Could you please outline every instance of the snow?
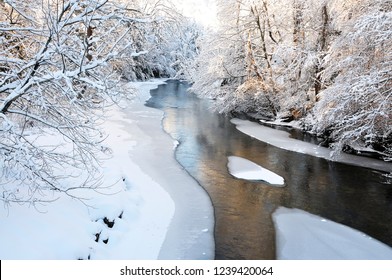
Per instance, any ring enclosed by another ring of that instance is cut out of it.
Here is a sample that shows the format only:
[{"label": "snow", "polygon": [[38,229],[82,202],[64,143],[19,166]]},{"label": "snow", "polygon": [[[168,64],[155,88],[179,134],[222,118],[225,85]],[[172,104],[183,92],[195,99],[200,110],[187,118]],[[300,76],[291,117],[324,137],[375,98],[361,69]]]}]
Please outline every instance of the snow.
[{"label": "snow", "polygon": [[392,259],[392,248],[368,236],[363,233],[348,227],[298,209],[291,209],[280,207],[273,214],[273,218],[276,230],[277,246],[277,259],[298,259],[307,260],[311,259],[328,260],[379,260],[384,259],[388,260]]},{"label": "snow", "polygon": [[249,180],[261,180],[273,185],[284,185],[284,178],[267,169],[262,167],[251,161],[240,157],[234,156],[228,156],[228,167],[230,174],[237,178]]},{"label": "snow", "polygon": [[[212,259],[214,255],[213,226],[213,211],[209,197],[205,192],[176,162],[173,155],[173,141],[161,128],[162,111],[143,106],[145,100],[149,98],[149,90],[158,86],[162,81],[141,83],[133,83],[127,86],[137,89],[139,93],[133,101],[122,100],[121,108],[114,106],[109,109],[106,119],[102,126],[108,136],[103,145],[107,159],[102,162],[102,187],[95,191],[79,190],[72,191],[72,195],[83,198],[79,200],[62,193],[44,193],[44,199],[54,202],[5,206],[0,209],[0,259],[71,259],[156,259],[160,258],[185,259]],[[88,174],[79,174],[65,179],[64,183],[72,186],[85,179]],[[56,136],[41,141],[56,143]],[[20,189],[24,186],[14,186]],[[108,222],[114,222],[110,227]]]},{"label": "snow", "polygon": [[294,128],[301,130],[301,125],[300,121],[295,121],[295,120],[288,122],[284,121],[281,119],[277,119],[273,121],[264,120],[260,120],[260,123],[269,125],[280,126]]},{"label": "snow", "polygon": [[[103,143],[108,158],[102,164],[102,187],[94,192],[76,189],[72,194],[85,199],[81,201],[61,193],[45,193],[45,199],[52,202],[27,205],[14,204],[0,208],[0,259],[130,259],[214,259],[214,215],[211,201],[206,193],[184,170],[175,160],[173,150],[179,143],[163,132],[161,126],[163,111],[143,106],[149,96],[149,91],[163,81],[142,83],[130,83],[129,87],[136,88],[139,93],[132,101],[122,101],[121,108],[111,107],[102,128],[110,135]],[[392,259],[392,249],[358,231],[297,209],[280,208],[273,214],[277,235],[277,255],[279,259]],[[240,130],[275,146],[324,157],[330,159],[330,150],[289,138],[287,133],[246,121],[232,119]],[[263,180],[274,185],[284,185],[284,178],[244,158],[232,156],[228,158],[228,169],[233,176],[249,180]],[[74,173],[80,175],[65,179],[65,183],[71,186],[86,178],[85,174]],[[52,145],[56,144],[56,135],[50,138],[39,139]],[[110,227],[104,218],[115,224]]]},{"label": "snow", "polygon": [[[132,131],[132,137],[144,140],[139,142],[138,147],[130,151],[131,158],[135,160],[140,168],[159,183],[175,202],[176,208],[165,239],[162,245],[162,249],[159,254],[159,259],[210,259],[214,258],[214,240],[213,236],[214,220],[213,209],[211,201],[208,195],[205,191],[183,168],[175,159],[173,148],[179,142],[171,138],[168,134],[164,133],[162,127],[163,111],[156,109],[144,106],[144,101],[150,97],[149,92],[141,91],[145,93],[138,96],[142,102],[134,102],[125,112],[126,116],[132,120],[136,120],[135,127]],[[146,83],[133,83],[134,86],[144,86]],[[210,232],[203,232],[202,229],[210,229]]]},{"label": "snow", "polygon": [[238,130],[246,134],[259,140],[282,149],[311,155],[333,161],[341,162],[363,167],[366,167],[382,171],[391,172],[392,168],[391,163],[381,161],[376,159],[360,157],[358,156],[342,153],[336,156],[332,156],[332,150],[328,148],[315,145],[315,144],[304,142],[296,139],[290,138],[290,134],[287,132],[264,126],[257,123],[246,120],[242,120],[234,118],[230,121],[235,125]]}]

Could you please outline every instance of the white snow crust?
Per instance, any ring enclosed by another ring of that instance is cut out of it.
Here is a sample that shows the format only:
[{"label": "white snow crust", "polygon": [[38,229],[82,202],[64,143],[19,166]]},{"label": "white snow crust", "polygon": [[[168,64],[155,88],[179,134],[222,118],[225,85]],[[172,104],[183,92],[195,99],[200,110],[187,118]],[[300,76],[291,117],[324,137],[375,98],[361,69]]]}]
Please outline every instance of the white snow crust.
[{"label": "white snow crust", "polygon": [[237,178],[249,180],[261,180],[273,185],[284,185],[284,178],[269,170],[247,159],[235,156],[228,156],[228,167],[230,174]]},{"label": "white snow crust", "polygon": [[346,226],[323,218],[298,209],[291,209],[280,207],[273,214],[273,219],[276,231],[277,251],[277,258],[283,260],[283,259],[318,260],[373,260],[392,259],[392,248],[368,236],[361,232]]},{"label": "white snow crust", "polygon": [[235,125],[238,130],[252,137],[264,142],[282,149],[311,155],[333,161],[347,163],[353,165],[365,167],[388,172],[392,172],[392,164],[388,162],[384,162],[380,160],[341,153],[341,154],[334,156],[332,154],[332,150],[328,148],[319,146],[314,144],[291,138],[289,133],[287,132],[264,126],[257,123],[246,120],[242,120],[235,118],[230,121]]}]

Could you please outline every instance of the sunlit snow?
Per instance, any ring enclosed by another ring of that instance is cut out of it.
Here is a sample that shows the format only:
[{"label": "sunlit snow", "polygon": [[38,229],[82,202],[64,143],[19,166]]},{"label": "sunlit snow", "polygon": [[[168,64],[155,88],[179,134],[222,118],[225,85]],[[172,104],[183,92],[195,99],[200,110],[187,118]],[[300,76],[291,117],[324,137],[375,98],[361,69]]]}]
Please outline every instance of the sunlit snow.
[{"label": "sunlit snow", "polygon": [[392,259],[392,248],[368,236],[361,232],[348,227],[298,209],[291,209],[280,207],[274,212],[273,217],[276,230],[277,248],[277,259],[329,259],[334,260],[353,259],[357,260],[362,259],[366,260],[381,259]]},{"label": "sunlit snow", "polygon": [[237,178],[249,180],[261,180],[273,185],[284,185],[284,180],[282,177],[267,169],[262,167],[251,161],[240,157],[234,156],[229,156],[228,159],[228,167],[230,174]]}]

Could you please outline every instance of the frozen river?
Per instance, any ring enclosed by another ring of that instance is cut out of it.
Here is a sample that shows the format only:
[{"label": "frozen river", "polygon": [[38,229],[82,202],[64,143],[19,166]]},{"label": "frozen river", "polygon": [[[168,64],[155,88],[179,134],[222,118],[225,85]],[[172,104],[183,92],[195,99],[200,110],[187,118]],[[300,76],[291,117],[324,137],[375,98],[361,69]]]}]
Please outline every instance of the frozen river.
[{"label": "frozen river", "polygon": [[[163,110],[165,114],[163,121],[164,130],[179,142],[176,152],[176,159],[199,183],[209,194],[213,203],[215,214],[215,259],[276,259],[275,231],[272,214],[278,207],[297,208],[358,230],[387,244],[392,247],[392,185],[382,172],[335,162],[313,156],[281,149],[265,143],[240,132],[227,116],[219,115],[211,111],[211,101],[200,99],[186,92],[188,84],[176,81],[168,81],[166,85],[162,85],[151,91],[151,98],[145,105]],[[228,158],[232,156],[245,158],[283,177],[286,186],[277,188],[263,181],[252,181],[235,178],[228,171]]]}]

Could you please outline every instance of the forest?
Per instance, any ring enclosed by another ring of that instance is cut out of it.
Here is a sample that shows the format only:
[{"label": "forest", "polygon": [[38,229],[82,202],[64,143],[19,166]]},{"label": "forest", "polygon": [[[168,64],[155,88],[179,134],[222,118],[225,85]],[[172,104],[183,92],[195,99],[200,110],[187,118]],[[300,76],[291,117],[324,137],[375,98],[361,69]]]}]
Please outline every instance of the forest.
[{"label": "forest", "polygon": [[[244,114],[253,119],[276,122],[291,123],[305,131],[325,138],[325,142],[337,153],[350,150],[369,151],[386,161],[392,161],[392,1],[388,0],[217,0],[218,25],[205,27],[182,15],[170,1],[156,0],[45,0],[41,1],[21,0],[0,0],[0,150],[1,164],[0,185],[29,183],[29,195],[19,193],[19,188],[5,188],[0,199],[6,203],[29,201],[40,191],[47,189],[71,194],[73,188],[94,188],[99,180],[96,174],[100,159],[98,154],[106,151],[101,141],[106,138],[96,126],[104,117],[105,108],[123,98],[133,98],[125,84],[130,81],[141,81],[153,78],[169,78],[186,79],[192,83],[192,91],[203,97],[216,100],[215,107],[221,113]],[[66,177],[79,175],[63,173],[69,169],[88,170],[89,175],[80,186],[65,187],[60,183]],[[48,140],[60,134],[62,141],[72,144],[71,148],[61,143],[54,145]]]},{"label": "forest", "polygon": [[314,0],[263,0],[259,1],[247,0],[218,1],[218,18],[221,25],[217,31],[206,35],[201,39],[200,51],[190,71],[190,80],[194,83],[193,90],[202,96],[216,99],[216,109],[223,113],[243,113],[255,119],[279,122],[292,122],[303,130],[322,137],[327,145],[337,154],[342,151],[373,151],[382,159],[388,161],[392,160],[392,31],[392,1],[386,0],[369,1],[365,0],[354,1]]}]

